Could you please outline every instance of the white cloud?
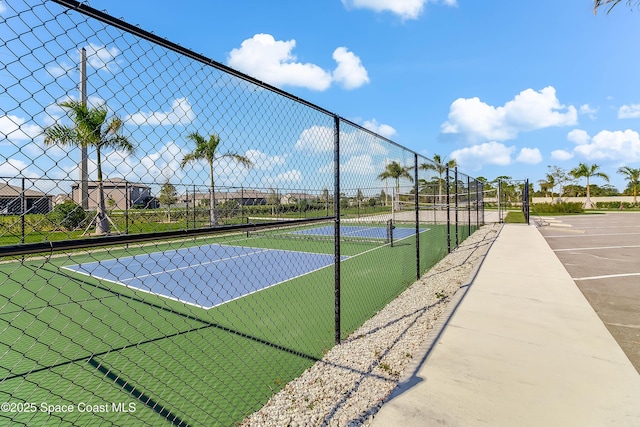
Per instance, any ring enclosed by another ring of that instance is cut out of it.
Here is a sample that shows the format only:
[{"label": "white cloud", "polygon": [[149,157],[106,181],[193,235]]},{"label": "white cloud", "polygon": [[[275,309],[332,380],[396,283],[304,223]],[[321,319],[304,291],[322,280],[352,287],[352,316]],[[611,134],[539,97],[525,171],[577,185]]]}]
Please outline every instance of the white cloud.
[{"label": "white cloud", "polygon": [[484,164],[492,164],[502,166],[510,165],[512,161],[511,156],[517,149],[513,146],[508,147],[501,143],[493,141],[490,142],[463,148],[452,152],[449,157],[456,160],[457,164],[463,169],[473,171],[480,170]]},{"label": "white cloud", "polygon": [[329,88],[335,82],[340,84],[346,89],[353,89],[369,82],[367,71],[361,64],[360,58],[344,47],[339,47],[334,51],[333,56],[338,65],[333,72],[326,70],[315,64],[298,62],[296,57],[292,52],[296,45],[296,40],[285,41],[277,40],[270,34],[256,34],[252,38],[242,41],[240,48],[232,49],[226,63],[231,67],[275,86],[289,86],[304,87],[312,90],[323,91]]},{"label": "white cloud", "polygon": [[640,118],[640,104],[632,104],[630,105],[624,105],[619,108],[617,117],[620,119],[636,118]]},{"label": "white cloud", "polygon": [[551,155],[552,159],[560,161],[564,161],[572,159],[574,156],[572,153],[565,150],[552,150]]},{"label": "white cloud", "polygon": [[362,66],[361,59],[344,47],[339,47],[334,51],[333,56],[334,59],[338,64],[337,68],[333,71],[333,80],[338,83],[339,83],[346,89],[354,89],[370,82],[369,81],[367,70]]},{"label": "white cloud", "polygon": [[[106,176],[121,176],[126,179],[143,182],[161,182],[165,180],[167,176],[174,177],[180,179],[184,176],[184,172],[180,167],[180,162],[184,155],[183,149],[174,142],[169,142],[161,146],[156,152],[147,152],[142,158],[137,158],[121,151],[113,151],[103,154],[104,158],[103,163],[103,170]],[[177,191],[181,192],[182,188]]]},{"label": "white cloud", "polygon": [[150,113],[141,112],[128,116],[124,121],[130,124],[155,126],[158,125],[185,125],[191,123],[195,118],[195,114],[187,98],[180,98],[173,101],[170,110],[166,112],[148,112]]},{"label": "white cloud", "polygon": [[624,131],[612,131],[604,130],[595,135],[589,142],[580,144],[575,147],[574,152],[591,161],[598,160],[607,160],[625,162],[635,162],[640,161],[640,134],[633,130],[628,129]]},{"label": "white cloud", "polygon": [[7,10],[5,4],[4,6],[4,2],[0,1],[0,14],[4,13]]},{"label": "white cloud", "polygon": [[472,142],[480,140],[494,140],[501,141],[515,138],[521,132],[551,127],[573,125],[577,123],[577,111],[575,107],[561,105],[557,97],[555,89],[550,86],[538,91],[529,88],[521,92],[503,106],[497,107],[491,106],[481,101],[477,97],[465,99],[460,97],[451,104],[448,120],[441,125],[441,131],[446,134],[459,134]]},{"label": "white cloud", "polygon": [[287,171],[270,178],[265,179],[269,185],[280,183],[294,183],[302,181],[302,174],[299,170],[293,169],[294,170]]},{"label": "white cloud", "polygon": [[286,156],[280,156],[278,155],[272,156],[257,150],[247,150],[245,155],[253,164],[255,169],[262,170],[273,170],[277,166],[281,166],[285,164],[286,160]]},{"label": "white cloud", "polygon": [[[392,160],[387,159],[383,162],[382,160],[376,163],[374,160],[372,155],[368,154],[360,154],[351,156],[347,159],[342,159],[340,166],[340,175],[349,174],[365,176],[368,175],[373,175],[377,176],[385,167],[385,163]],[[330,161],[318,169],[318,173],[323,174],[332,174],[334,171],[334,162]]]},{"label": "white cloud", "polygon": [[310,128],[303,130],[300,136],[294,145],[294,149],[298,151],[305,151],[318,154],[319,153],[325,153],[333,151],[334,143],[334,132],[333,128],[320,126],[313,126]]},{"label": "white cloud", "polygon": [[568,140],[577,144],[585,144],[589,142],[590,138],[589,134],[585,131],[580,129],[574,129],[567,134],[567,138]]},{"label": "white cloud", "polygon": [[88,65],[95,69],[112,73],[118,70],[118,67],[116,58],[120,52],[117,48],[113,47],[109,48],[91,43],[90,43],[84,48],[86,49],[87,61]]},{"label": "white cloud", "polygon": [[[417,19],[423,11],[425,4],[429,3],[429,0],[342,0],[343,4],[348,8],[354,8],[369,9],[378,12],[390,12],[397,15],[403,19]],[[449,6],[457,6],[457,0],[441,0],[440,3]],[[431,0],[432,3],[436,3],[438,0]]]},{"label": "white cloud", "polygon": [[596,119],[596,114],[598,110],[597,108],[594,108],[587,104],[584,104],[580,106],[579,111],[580,114],[585,115],[592,119]]},{"label": "white cloud", "polygon": [[373,120],[365,121],[362,125],[363,127],[376,133],[384,137],[389,138],[393,137],[396,133],[396,130],[392,127],[388,125],[384,124],[378,123],[376,119],[371,119]]},{"label": "white cloud", "polygon": [[529,164],[537,164],[543,161],[541,151],[537,148],[531,148],[523,147],[516,158],[517,162]]},{"label": "white cloud", "polygon": [[4,139],[19,141],[26,141],[34,139],[38,137],[42,134],[42,129],[40,126],[26,123],[26,119],[13,115],[7,115],[3,116],[0,116],[0,136]]},{"label": "white cloud", "polygon": [[61,64],[55,65],[51,65],[46,67],[47,72],[55,78],[57,78],[67,74],[75,69],[75,67],[64,62],[59,63]]},{"label": "white cloud", "polygon": [[276,86],[281,86],[285,85],[305,87],[310,89],[322,91],[330,87],[332,80],[331,73],[314,64],[296,62],[296,58],[292,51],[296,44],[296,40],[282,41],[276,41],[271,34],[258,34],[242,42],[240,48],[234,49],[230,52],[227,62],[229,66],[253,76],[258,79]]},{"label": "white cloud", "polygon": [[32,173],[28,173],[28,167],[32,165],[18,159],[8,158],[5,162],[0,163],[0,176],[9,177],[15,176],[22,175],[29,177],[37,177]]},{"label": "white cloud", "polygon": [[[300,136],[294,145],[294,150],[315,154],[325,154],[332,153],[334,149],[334,131],[333,127],[313,126],[302,131]],[[340,151],[341,155],[350,155],[360,153],[364,153],[383,156],[388,153],[388,148],[382,144],[380,139],[368,138],[363,138],[364,133],[356,130],[351,132],[343,131],[340,132]],[[385,125],[380,125],[379,131],[391,132],[392,128]],[[366,126],[366,124],[372,125],[377,124],[374,119],[373,123],[367,121],[364,127],[375,132],[376,130]]]},{"label": "white cloud", "polygon": [[374,165],[374,163],[371,156],[367,154],[362,154],[360,155],[352,156],[345,162],[340,165],[340,173],[342,174],[351,173],[349,174],[367,175],[376,173],[376,171],[380,171],[381,169],[379,165]]}]

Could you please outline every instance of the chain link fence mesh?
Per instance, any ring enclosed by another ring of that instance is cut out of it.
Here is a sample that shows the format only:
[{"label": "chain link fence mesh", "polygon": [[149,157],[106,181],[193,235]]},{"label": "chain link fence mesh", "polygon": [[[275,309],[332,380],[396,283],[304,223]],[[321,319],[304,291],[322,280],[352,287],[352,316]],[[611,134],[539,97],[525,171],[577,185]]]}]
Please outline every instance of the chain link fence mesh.
[{"label": "chain link fence mesh", "polygon": [[3,3],[0,46],[2,93],[0,97],[0,393],[2,423],[29,425],[234,425],[261,406],[277,391],[322,357],[325,352],[377,312],[483,223],[483,186],[466,175],[450,170],[336,115],[75,1],[17,0]]}]

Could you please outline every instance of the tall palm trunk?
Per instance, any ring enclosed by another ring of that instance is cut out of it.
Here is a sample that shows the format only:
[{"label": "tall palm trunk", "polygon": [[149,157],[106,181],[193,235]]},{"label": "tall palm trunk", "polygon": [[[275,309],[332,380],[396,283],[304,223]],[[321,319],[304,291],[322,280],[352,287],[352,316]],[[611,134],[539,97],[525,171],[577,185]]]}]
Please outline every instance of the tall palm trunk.
[{"label": "tall palm trunk", "polygon": [[217,225],[216,209],[215,204],[215,193],[214,180],[214,176],[213,162],[210,163],[210,226]]},{"label": "tall palm trunk", "polygon": [[110,232],[109,222],[106,213],[106,207],[104,193],[103,183],[103,179],[101,167],[101,153],[99,147],[98,147],[96,155],[97,155],[97,175],[98,187],[99,199],[97,211],[96,222],[96,234],[102,235],[109,234]]},{"label": "tall palm trunk", "polygon": [[590,198],[590,187],[589,178],[587,175],[586,184],[586,198],[584,208],[586,209],[590,209],[592,208],[592,204]]}]

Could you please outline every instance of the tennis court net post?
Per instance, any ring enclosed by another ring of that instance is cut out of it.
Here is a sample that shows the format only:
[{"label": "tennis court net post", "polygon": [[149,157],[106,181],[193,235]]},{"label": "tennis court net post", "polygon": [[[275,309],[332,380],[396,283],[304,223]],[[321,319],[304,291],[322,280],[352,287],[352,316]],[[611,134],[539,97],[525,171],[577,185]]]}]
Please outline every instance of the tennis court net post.
[{"label": "tennis court net post", "polygon": [[394,244],[393,237],[393,230],[395,227],[392,219],[390,219],[386,221],[386,239],[390,246],[393,247],[393,242]]}]

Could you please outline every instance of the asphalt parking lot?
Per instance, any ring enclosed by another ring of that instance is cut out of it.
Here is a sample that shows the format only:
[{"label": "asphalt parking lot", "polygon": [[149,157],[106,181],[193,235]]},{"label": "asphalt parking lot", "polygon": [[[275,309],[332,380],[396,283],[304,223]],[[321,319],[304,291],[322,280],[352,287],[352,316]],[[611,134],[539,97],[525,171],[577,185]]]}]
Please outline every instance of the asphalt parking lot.
[{"label": "asphalt parking lot", "polygon": [[621,212],[612,213],[534,218],[540,225],[539,230],[591,305],[636,369],[640,374],[640,213]]}]

